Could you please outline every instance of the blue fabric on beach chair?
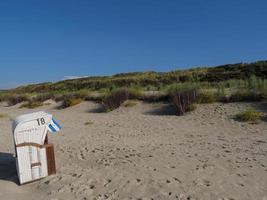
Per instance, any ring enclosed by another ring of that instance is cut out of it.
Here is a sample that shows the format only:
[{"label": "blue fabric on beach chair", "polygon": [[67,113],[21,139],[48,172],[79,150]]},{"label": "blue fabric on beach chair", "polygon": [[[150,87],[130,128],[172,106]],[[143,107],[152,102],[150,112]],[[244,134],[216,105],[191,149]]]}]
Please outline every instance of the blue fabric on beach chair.
[{"label": "blue fabric on beach chair", "polygon": [[59,129],[62,129],[60,125],[58,123],[53,117],[51,121],[49,125],[48,123],[48,129],[51,133],[55,133],[59,131],[61,130]]}]

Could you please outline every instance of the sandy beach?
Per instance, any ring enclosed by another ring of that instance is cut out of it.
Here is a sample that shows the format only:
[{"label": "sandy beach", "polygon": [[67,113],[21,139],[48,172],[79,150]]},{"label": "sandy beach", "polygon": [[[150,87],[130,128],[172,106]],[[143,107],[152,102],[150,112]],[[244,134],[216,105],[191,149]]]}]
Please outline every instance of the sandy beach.
[{"label": "sandy beach", "polygon": [[[123,107],[108,113],[102,112],[102,108],[98,104],[91,102],[85,102],[70,108],[58,110],[56,102],[52,102],[52,104],[43,106],[37,109],[18,109],[19,105],[8,107],[0,105],[0,114],[5,115],[0,118],[0,200],[26,200],[33,199],[66,200],[79,199],[83,200],[122,199],[162,200],[169,199],[191,200],[195,199],[212,200],[262,200],[267,199],[267,124],[264,120],[257,123],[249,123],[239,122],[233,119],[234,115],[252,104],[266,113],[266,103],[233,103],[225,104],[219,103],[199,105],[196,110],[183,116],[175,116],[171,108],[167,105],[158,103],[152,104],[140,102],[134,107]],[[55,145],[55,152],[57,168],[57,174],[27,185],[19,186],[16,171],[14,152],[14,147],[11,129],[12,119],[19,115],[40,110],[44,110],[52,114],[63,127],[62,131],[54,135],[49,134],[49,141]]]}]

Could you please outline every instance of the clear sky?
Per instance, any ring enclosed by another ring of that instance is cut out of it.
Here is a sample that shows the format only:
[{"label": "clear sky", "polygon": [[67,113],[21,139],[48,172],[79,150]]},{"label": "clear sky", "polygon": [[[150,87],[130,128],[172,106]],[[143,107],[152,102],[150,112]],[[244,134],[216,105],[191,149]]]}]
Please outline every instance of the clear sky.
[{"label": "clear sky", "polygon": [[158,71],[165,71],[196,66],[210,66],[227,63],[248,62],[267,59],[267,0],[261,0],[0,0],[0,88],[9,88],[22,84],[61,80],[70,76],[108,75],[120,72],[153,70]]}]

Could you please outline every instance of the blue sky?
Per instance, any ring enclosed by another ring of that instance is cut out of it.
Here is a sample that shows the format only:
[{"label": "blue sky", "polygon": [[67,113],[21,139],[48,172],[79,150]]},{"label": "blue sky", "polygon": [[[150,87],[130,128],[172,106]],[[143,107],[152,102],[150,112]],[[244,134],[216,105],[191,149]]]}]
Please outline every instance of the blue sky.
[{"label": "blue sky", "polygon": [[261,0],[44,0],[0,0],[0,88],[8,88],[23,84],[40,82],[61,80],[69,76],[108,75],[121,72],[154,70],[159,71],[165,71],[196,66],[210,66],[229,63],[263,60],[267,59],[267,0]]}]

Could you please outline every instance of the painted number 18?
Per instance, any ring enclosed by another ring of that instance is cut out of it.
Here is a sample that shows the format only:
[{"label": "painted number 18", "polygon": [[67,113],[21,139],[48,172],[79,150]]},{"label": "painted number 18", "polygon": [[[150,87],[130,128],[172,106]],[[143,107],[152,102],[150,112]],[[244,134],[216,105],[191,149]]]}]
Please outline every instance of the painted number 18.
[{"label": "painted number 18", "polygon": [[39,126],[42,125],[46,124],[45,123],[45,122],[44,118],[38,118],[37,121]]}]

